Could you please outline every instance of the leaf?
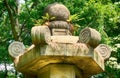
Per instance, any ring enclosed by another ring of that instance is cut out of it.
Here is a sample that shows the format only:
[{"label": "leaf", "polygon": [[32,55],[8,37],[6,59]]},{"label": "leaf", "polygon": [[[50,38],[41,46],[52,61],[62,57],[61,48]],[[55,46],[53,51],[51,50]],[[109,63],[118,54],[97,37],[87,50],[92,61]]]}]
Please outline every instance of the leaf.
[{"label": "leaf", "polygon": [[39,20],[35,20],[35,24],[33,25],[38,26],[43,26],[41,25],[45,22],[44,21],[43,19],[37,19]]},{"label": "leaf", "polygon": [[51,17],[50,20],[54,20],[55,18],[56,17]]},{"label": "leaf", "polygon": [[71,22],[69,21],[73,22],[75,22],[85,19],[83,18],[78,18],[81,16],[78,14],[72,14],[74,15],[70,15],[69,19],[66,21]]}]

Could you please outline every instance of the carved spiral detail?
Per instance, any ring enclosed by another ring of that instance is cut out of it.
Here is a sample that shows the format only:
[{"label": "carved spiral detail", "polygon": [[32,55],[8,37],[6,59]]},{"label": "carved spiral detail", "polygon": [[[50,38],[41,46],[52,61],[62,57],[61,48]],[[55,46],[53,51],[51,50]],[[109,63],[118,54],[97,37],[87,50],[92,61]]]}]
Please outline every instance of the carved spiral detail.
[{"label": "carved spiral detail", "polygon": [[99,32],[94,29],[90,28],[86,28],[82,30],[79,35],[80,42],[88,44],[92,46],[92,47],[96,47],[99,43],[101,39],[101,36]]},{"label": "carved spiral detail", "polygon": [[8,49],[9,53],[12,57],[16,57],[25,52],[25,47],[23,43],[16,41],[14,41],[14,42],[10,44]]},{"label": "carved spiral detail", "polygon": [[90,31],[89,29],[84,29],[86,30],[82,30],[79,36],[81,42],[86,43],[88,43],[90,39],[90,34],[91,36]]},{"label": "carved spiral detail", "polygon": [[104,59],[106,59],[110,57],[111,52],[110,48],[106,45],[105,44],[101,44],[96,48],[94,49],[101,54]]},{"label": "carved spiral detail", "polygon": [[36,26],[32,28],[31,33],[32,40],[33,44],[37,45],[40,44],[45,44],[51,40],[50,37],[50,31],[48,27],[49,26]]}]

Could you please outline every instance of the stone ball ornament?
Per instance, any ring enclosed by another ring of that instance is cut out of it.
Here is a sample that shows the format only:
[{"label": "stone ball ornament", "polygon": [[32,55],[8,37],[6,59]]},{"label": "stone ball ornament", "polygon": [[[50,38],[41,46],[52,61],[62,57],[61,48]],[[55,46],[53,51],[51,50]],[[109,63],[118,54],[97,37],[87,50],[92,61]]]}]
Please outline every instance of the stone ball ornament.
[{"label": "stone ball ornament", "polygon": [[25,47],[23,43],[21,42],[15,41],[13,42],[9,45],[8,50],[10,55],[15,58],[16,57],[24,53],[25,51]]},{"label": "stone ball ornament", "polygon": [[65,20],[65,21],[69,18],[70,14],[70,13],[67,7],[62,4],[56,3],[52,3],[54,4],[49,4],[44,10],[45,15],[47,13],[48,13],[50,17],[55,17],[55,20]]}]

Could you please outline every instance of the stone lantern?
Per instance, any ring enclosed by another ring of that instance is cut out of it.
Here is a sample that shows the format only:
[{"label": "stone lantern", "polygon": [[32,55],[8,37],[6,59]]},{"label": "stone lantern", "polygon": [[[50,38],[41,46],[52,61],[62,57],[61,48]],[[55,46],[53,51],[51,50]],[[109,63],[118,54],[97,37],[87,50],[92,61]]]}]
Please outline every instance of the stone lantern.
[{"label": "stone lantern", "polygon": [[31,32],[32,43],[33,43],[29,48],[25,48],[24,44],[20,42],[16,41],[10,44],[9,49],[9,53],[13,58],[16,70],[23,73],[25,76],[25,78],[87,78],[93,75],[100,73],[104,71],[104,59],[105,61],[108,57],[109,58],[111,52],[108,46],[104,44],[100,44],[101,37],[99,32],[96,30],[92,28],[86,27],[88,28],[85,28],[81,31],[79,36],[73,36],[71,32],[73,31],[72,26],[68,21],[65,21],[69,18],[70,14],[69,10],[62,4],[55,3],[49,5],[45,8],[44,12],[49,14],[51,18],[52,17],[55,17],[55,19],[47,21],[46,20],[47,24],[45,23],[44,25],[40,26],[36,26],[32,27]]}]

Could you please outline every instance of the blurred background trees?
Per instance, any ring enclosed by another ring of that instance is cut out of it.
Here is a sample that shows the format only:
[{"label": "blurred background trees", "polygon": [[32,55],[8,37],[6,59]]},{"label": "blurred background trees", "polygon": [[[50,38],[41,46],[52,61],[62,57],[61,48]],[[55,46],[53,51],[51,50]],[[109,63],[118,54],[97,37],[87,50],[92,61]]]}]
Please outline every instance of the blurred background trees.
[{"label": "blurred background trees", "polygon": [[36,21],[41,20],[43,15],[43,11],[46,6],[51,3],[58,2],[64,4],[70,11],[73,16],[72,23],[74,24],[75,30],[74,35],[79,35],[80,30],[86,27],[90,27],[94,28],[100,32],[102,36],[102,42],[109,45],[111,48],[112,52],[111,56],[105,63],[106,67],[106,71],[100,74],[94,76],[91,78],[120,78],[120,1],[118,0],[0,0],[0,77],[3,78],[23,78],[22,74],[18,73],[14,68],[10,68],[14,66],[8,53],[8,47],[10,43],[16,40],[18,41],[22,41],[25,45],[27,47],[31,45],[32,43],[30,33],[31,29],[36,23]]}]

